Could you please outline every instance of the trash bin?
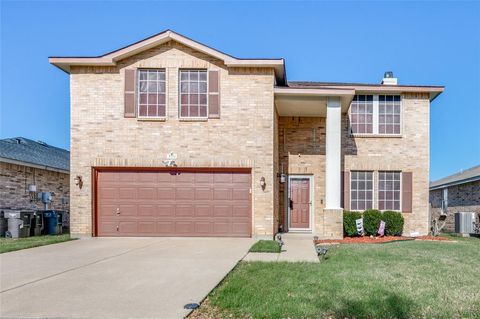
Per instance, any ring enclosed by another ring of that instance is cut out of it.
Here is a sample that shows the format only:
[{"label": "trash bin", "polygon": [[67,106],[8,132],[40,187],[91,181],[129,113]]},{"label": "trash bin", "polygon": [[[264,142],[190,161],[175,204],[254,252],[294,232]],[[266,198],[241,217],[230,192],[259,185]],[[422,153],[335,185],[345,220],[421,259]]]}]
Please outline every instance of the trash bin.
[{"label": "trash bin", "polygon": [[59,215],[56,211],[50,210],[46,210],[48,211],[43,211],[44,231],[45,234],[50,235],[55,235],[59,234],[59,226],[58,228],[59,222]]},{"label": "trash bin", "polygon": [[43,212],[41,211],[36,211],[35,213],[34,211],[32,218],[31,217],[30,232],[30,236],[38,236],[42,234],[43,226]]},{"label": "trash bin", "polygon": [[33,211],[18,211],[16,212],[8,212],[5,217],[8,219],[8,230],[6,233],[6,237],[17,238],[30,237],[30,231],[31,219],[33,215]]},{"label": "trash bin", "polygon": [[0,237],[4,237],[6,232],[8,228],[7,220],[5,217],[5,213],[4,211],[0,211]]}]

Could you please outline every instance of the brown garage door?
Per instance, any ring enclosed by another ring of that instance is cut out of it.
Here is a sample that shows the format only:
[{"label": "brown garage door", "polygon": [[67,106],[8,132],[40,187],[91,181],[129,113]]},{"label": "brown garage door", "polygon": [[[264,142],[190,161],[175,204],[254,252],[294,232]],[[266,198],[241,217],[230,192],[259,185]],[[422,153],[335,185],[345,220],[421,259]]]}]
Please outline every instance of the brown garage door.
[{"label": "brown garage door", "polygon": [[96,171],[97,198],[96,232],[97,236],[220,236],[251,237],[251,198],[250,191],[251,183],[250,172],[186,170],[134,171]]}]

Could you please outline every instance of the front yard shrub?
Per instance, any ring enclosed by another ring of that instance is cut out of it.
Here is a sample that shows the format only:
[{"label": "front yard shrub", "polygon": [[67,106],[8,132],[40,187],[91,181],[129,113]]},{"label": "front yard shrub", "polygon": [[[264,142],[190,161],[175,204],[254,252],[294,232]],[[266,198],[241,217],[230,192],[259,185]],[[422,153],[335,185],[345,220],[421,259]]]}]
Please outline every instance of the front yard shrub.
[{"label": "front yard shrub", "polygon": [[382,219],[385,223],[385,235],[390,236],[399,236],[402,234],[403,230],[404,223],[404,219],[401,213],[400,212],[390,211],[385,211],[383,214]]},{"label": "front yard shrub", "polygon": [[379,228],[380,221],[382,220],[382,215],[380,211],[375,209],[372,209],[364,211],[363,216],[364,231],[366,235],[373,235],[373,236],[377,235],[378,228]]},{"label": "front yard shrub", "polygon": [[344,234],[349,237],[352,237],[357,235],[356,220],[362,218],[362,214],[359,212],[349,211],[345,211],[343,215],[343,220]]}]

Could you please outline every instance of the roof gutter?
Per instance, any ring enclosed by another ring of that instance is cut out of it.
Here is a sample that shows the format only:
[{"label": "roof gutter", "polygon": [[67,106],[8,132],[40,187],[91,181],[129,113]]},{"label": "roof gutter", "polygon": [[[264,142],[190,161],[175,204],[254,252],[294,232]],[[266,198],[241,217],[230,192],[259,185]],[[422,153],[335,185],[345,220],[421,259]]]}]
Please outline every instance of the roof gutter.
[{"label": "roof gutter", "polygon": [[58,168],[32,163],[6,158],[0,157],[0,162],[24,166],[40,169],[50,171],[67,174],[70,174],[69,170],[66,170]]}]

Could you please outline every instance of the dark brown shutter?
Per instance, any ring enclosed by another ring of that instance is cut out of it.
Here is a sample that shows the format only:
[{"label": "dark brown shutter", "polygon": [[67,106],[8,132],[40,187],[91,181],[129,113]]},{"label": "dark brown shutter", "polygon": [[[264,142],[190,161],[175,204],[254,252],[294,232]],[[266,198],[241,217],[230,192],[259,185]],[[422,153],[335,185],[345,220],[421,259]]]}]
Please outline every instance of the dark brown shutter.
[{"label": "dark brown shutter", "polygon": [[220,94],[219,75],[219,71],[209,71],[208,78],[208,107],[209,111],[208,118],[220,118]]},{"label": "dark brown shutter", "polygon": [[350,172],[348,171],[344,171],[346,172],[342,172],[343,178],[343,206],[344,210],[350,210]]},{"label": "dark brown shutter", "polygon": [[402,172],[402,212],[407,213],[413,212],[412,211],[412,172]]},{"label": "dark brown shutter", "polygon": [[136,69],[125,69],[125,77],[124,100],[124,117],[131,118],[136,117],[135,83],[135,77]]}]

